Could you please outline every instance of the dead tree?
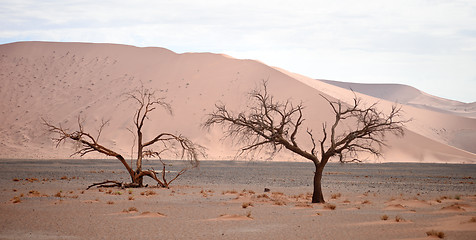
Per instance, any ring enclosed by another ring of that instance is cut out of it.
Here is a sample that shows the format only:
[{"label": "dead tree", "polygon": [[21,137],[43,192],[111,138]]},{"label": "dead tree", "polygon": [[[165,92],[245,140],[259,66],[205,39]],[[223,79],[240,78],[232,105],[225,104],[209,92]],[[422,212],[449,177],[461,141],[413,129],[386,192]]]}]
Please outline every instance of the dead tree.
[{"label": "dead tree", "polygon": [[[78,116],[78,130],[72,131],[64,128],[60,125],[55,125],[43,119],[43,121],[49,132],[56,135],[53,139],[57,147],[62,143],[71,140],[77,144],[78,148],[72,155],[76,155],[83,156],[92,152],[98,152],[108,156],[117,158],[123,165],[129,174],[131,179],[131,183],[125,183],[114,181],[107,181],[100,183],[95,183],[88,187],[97,186],[144,187],[143,181],[144,177],[149,177],[156,181],[158,186],[168,188],[173,181],[188,170],[197,166],[199,162],[199,157],[204,155],[204,148],[194,143],[186,137],[169,133],[160,133],[153,138],[147,141],[144,140],[143,133],[144,125],[149,118],[150,113],[157,109],[157,107],[162,107],[171,114],[171,106],[162,98],[156,97],[155,92],[141,86],[141,88],[126,94],[127,98],[137,103],[137,109],[134,115],[133,121],[135,130],[135,136],[137,149],[136,166],[129,165],[126,160],[122,155],[100,143],[101,134],[108,121],[103,121],[99,128],[97,135],[94,136],[86,131],[82,119]],[[162,160],[162,155],[166,152],[172,152],[182,159],[188,160],[189,164],[181,170],[170,180],[166,180],[166,165]],[[142,170],[142,162],[144,158],[158,158],[162,164],[162,170],[161,174],[153,169]],[[161,146],[160,151],[151,147],[155,145]]]},{"label": "dead tree", "polygon": [[[314,182],[314,187],[312,203],[324,203],[325,201],[322,193],[321,182],[323,170],[330,158],[337,156],[340,162],[357,161],[356,154],[360,152],[369,152],[377,156],[381,155],[381,147],[385,145],[384,138],[386,133],[392,133],[398,135],[403,135],[403,125],[406,121],[401,119],[401,108],[396,106],[391,107],[390,113],[386,114],[376,108],[376,103],[364,108],[360,99],[354,96],[353,103],[349,105],[344,103],[339,100],[335,101],[321,95],[329,104],[335,115],[335,119],[329,130],[326,123],[322,124],[323,137],[317,143],[312,131],[307,128],[308,141],[312,147],[308,150],[303,149],[298,143],[297,136],[304,120],[303,113],[304,106],[300,103],[295,105],[289,100],[285,102],[275,101],[273,97],[268,93],[266,80],[264,81],[262,90],[256,89],[250,93],[251,103],[246,111],[234,114],[228,110],[224,104],[217,104],[214,112],[210,114],[203,125],[208,128],[214,125],[222,125],[225,129],[225,138],[231,138],[244,145],[241,149],[241,153],[254,152],[267,148],[272,150],[272,155],[284,148],[313,162],[315,167]],[[340,129],[340,135],[337,128],[345,121],[354,121],[351,129]],[[346,160],[349,156],[354,160]]]}]

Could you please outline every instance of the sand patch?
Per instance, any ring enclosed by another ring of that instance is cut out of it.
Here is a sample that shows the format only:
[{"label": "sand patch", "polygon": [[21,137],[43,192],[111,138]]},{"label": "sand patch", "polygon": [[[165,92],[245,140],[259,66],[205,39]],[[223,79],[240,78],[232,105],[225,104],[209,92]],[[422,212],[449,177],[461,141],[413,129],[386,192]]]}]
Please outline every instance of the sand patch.
[{"label": "sand patch", "polygon": [[214,221],[230,221],[239,220],[237,221],[246,220],[253,220],[253,218],[247,216],[239,215],[232,215],[224,214],[217,218],[209,219],[207,220]]},{"label": "sand patch", "polygon": [[463,206],[457,203],[454,203],[454,204],[447,206],[441,208],[441,211],[444,212],[464,212],[466,211],[465,208],[461,207]]},{"label": "sand patch", "polygon": [[384,210],[404,210],[407,208],[401,204],[391,204],[384,208]]},{"label": "sand patch", "polygon": [[445,231],[467,231],[476,232],[476,222],[471,221],[472,217],[471,216],[467,216],[457,215],[456,216],[446,217],[448,218],[443,218],[437,221],[435,226],[434,229],[439,229]]},{"label": "sand patch", "polygon": [[132,219],[141,218],[159,218],[166,217],[166,215],[158,212],[144,212],[140,214],[140,215],[128,217],[129,218],[134,218]]}]

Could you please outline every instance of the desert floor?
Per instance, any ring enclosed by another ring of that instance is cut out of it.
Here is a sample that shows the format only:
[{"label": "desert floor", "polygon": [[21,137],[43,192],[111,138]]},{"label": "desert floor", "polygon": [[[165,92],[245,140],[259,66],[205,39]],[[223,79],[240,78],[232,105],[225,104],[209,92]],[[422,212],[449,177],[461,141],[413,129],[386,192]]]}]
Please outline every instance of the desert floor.
[{"label": "desert floor", "polygon": [[[108,179],[126,181],[128,177],[119,162],[111,160],[0,160],[0,239],[431,239],[437,236],[427,236],[427,231],[444,232],[444,239],[476,239],[476,165],[398,163],[376,164],[342,164],[332,163],[326,167],[323,182],[324,196],[329,204],[310,204],[313,171],[311,163],[218,161],[203,161],[198,169],[191,170],[171,184],[170,190],[153,187],[137,189],[103,188],[85,189],[90,184]],[[172,162],[170,177],[180,167],[180,163]],[[160,163],[151,161],[146,165],[161,169]],[[263,192],[266,187],[271,192]]]}]

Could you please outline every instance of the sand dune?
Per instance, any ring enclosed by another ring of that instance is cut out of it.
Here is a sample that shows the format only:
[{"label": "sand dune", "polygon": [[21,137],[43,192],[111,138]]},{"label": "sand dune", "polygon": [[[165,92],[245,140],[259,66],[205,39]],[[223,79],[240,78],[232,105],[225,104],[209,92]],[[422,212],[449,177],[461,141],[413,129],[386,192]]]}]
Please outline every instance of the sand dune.
[{"label": "sand dune", "polygon": [[[155,113],[146,127],[145,137],[150,138],[159,132],[181,133],[208,148],[208,159],[232,159],[238,147],[229,141],[221,142],[222,132],[218,127],[209,131],[202,129],[201,124],[206,115],[212,111],[216,102],[223,102],[236,111],[246,106],[247,92],[259,85],[261,80],[269,79],[270,92],[280,100],[291,99],[297,102],[301,101],[307,106],[305,128],[312,128],[318,131],[323,121],[331,121],[333,117],[327,103],[318,94],[322,94],[348,102],[353,96],[351,91],[333,85],[287,72],[256,61],[235,59],[225,55],[206,53],[191,53],[177,54],[164,48],[140,48],[131,46],[112,44],[33,42],[20,42],[0,45],[0,119],[4,122],[0,126],[0,158],[66,158],[72,151],[69,145],[55,149],[41,122],[42,117],[71,128],[75,127],[77,115],[81,115],[86,119],[85,126],[92,132],[96,131],[101,119],[111,119],[110,124],[102,134],[103,144],[130,156],[133,137],[126,128],[131,126],[135,105],[125,100],[124,93],[142,85],[155,89],[171,103],[174,111],[173,115],[167,115],[164,111]],[[380,161],[465,162],[475,162],[476,119],[459,116],[450,111],[445,113],[419,109],[409,105],[404,108],[409,117],[414,119],[407,127],[408,136],[402,139],[389,138],[390,148],[385,150],[387,158]],[[298,156],[283,154],[275,157],[280,160],[301,160]],[[365,101],[372,102],[380,99],[362,94]],[[389,107],[393,102],[381,100],[381,107]],[[306,138],[303,145],[311,144]]]},{"label": "sand dune", "polygon": [[476,102],[466,103],[438,97],[428,94],[408,85],[398,84],[373,84],[355,83],[326,80],[319,80],[327,83],[347,89],[351,89],[357,92],[371,96],[387,100],[392,102],[396,102],[412,106],[419,108],[451,114],[454,114],[467,117],[476,118]]}]

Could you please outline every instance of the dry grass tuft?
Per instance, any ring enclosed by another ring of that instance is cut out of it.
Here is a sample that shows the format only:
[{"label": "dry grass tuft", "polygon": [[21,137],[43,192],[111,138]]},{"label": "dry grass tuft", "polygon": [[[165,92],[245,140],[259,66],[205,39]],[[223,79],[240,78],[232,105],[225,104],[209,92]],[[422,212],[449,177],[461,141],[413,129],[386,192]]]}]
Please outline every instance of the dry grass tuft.
[{"label": "dry grass tuft", "polygon": [[67,176],[63,176],[59,179],[64,180],[68,180],[68,177]]},{"label": "dry grass tuft", "polygon": [[152,195],[156,195],[157,193],[156,192],[151,190],[149,190],[139,193],[142,195],[148,196]]},{"label": "dry grass tuft", "polygon": [[342,196],[341,193],[336,193],[338,194],[333,194],[331,195],[331,199],[336,199],[341,197]]},{"label": "dry grass tuft", "polygon": [[395,221],[398,222],[405,222],[405,219],[397,215],[395,218]]},{"label": "dry grass tuft", "polygon": [[29,193],[29,195],[36,196],[40,196],[40,192],[39,192],[35,190],[30,190]]},{"label": "dry grass tuft", "polygon": [[113,201],[109,201],[108,200],[107,204],[111,205],[115,203]]},{"label": "dry grass tuft", "polygon": [[58,192],[54,195],[54,197],[58,197],[59,198],[63,197],[61,193],[63,192],[60,191]]},{"label": "dry grass tuft", "polygon": [[334,209],[336,209],[336,205],[328,203],[324,204],[324,209],[336,210]]},{"label": "dry grass tuft", "polygon": [[251,218],[252,218],[251,213],[251,211],[248,211],[246,217]]},{"label": "dry grass tuft", "polygon": [[13,178],[12,181],[17,182],[21,180],[17,178]]},{"label": "dry grass tuft", "polygon": [[429,231],[426,232],[427,236],[434,236],[439,238],[443,238],[445,237],[445,233],[440,231],[440,232],[433,230]]},{"label": "dry grass tuft", "polygon": [[263,193],[263,194],[257,196],[257,198],[264,198],[269,199],[270,197],[266,194]]},{"label": "dry grass tuft", "polygon": [[11,199],[12,203],[20,203],[21,202],[21,198],[19,196],[15,196]]},{"label": "dry grass tuft", "polygon": [[470,222],[476,222],[476,217],[472,217],[469,221]]},{"label": "dry grass tuft", "polygon": [[229,194],[235,194],[239,193],[235,190],[228,190],[226,191],[222,191],[222,195]]},{"label": "dry grass tuft", "polygon": [[372,203],[368,200],[365,200],[361,203],[364,204],[369,204]]},{"label": "dry grass tuft", "polygon": [[311,204],[302,202],[298,202],[300,203],[296,203],[295,206],[296,207],[310,208],[314,208],[313,207]]},{"label": "dry grass tuft", "polygon": [[254,206],[252,202],[246,202],[242,203],[242,208],[245,208]]},{"label": "dry grass tuft", "polygon": [[382,215],[380,218],[380,219],[385,221],[388,220],[388,215]]},{"label": "dry grass tuft", "polygon": [[134,200],[134,197],[133,196],[129,196],[128,199],[128,200],[132,200],[130,201]]},{"label": "dry grass tuft", "polygon": [[274,205],[282,206],[287,204],[286,203],[284,200],[278,199],[274,199],[273,202]]}]

